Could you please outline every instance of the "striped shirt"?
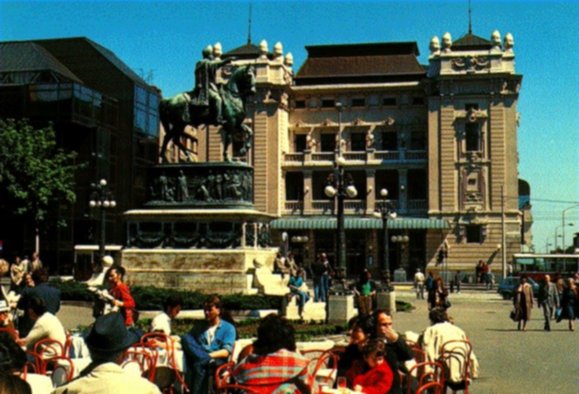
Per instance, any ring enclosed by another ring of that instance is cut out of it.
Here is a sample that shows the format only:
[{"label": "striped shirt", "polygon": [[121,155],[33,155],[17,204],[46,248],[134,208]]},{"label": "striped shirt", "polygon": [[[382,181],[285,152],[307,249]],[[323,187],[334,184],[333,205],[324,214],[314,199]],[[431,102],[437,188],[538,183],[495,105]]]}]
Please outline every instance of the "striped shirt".
[{"label": "striped shirt", "polygon": [[239,364],[233,372],[233,376],[237,383],[251,387],[252,391],[265,394],[292,394],[301,392],[293,381],[298,379],[305,385],[307,385],[308,377],[308,359],[297,353],[289,351],[285,349],[281,349],[276,352],[263,356],[261,355],[251,354]]}]

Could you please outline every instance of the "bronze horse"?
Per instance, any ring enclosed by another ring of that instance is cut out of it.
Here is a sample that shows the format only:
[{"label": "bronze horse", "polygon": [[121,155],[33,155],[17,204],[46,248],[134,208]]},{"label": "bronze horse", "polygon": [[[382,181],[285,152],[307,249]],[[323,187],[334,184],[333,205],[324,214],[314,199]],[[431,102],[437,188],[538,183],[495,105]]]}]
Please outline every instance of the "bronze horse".
[{"label": "bronze horse", "polygon": [[[243,142],[238,154],[244,155],[251,146],[252,130],[243,123],[246,117],[245,105],[248,97],[256,92],[254,66],[249,65],[236,68],[231,74],[227,83],[219,89],[222,100],[222,112],[224,120],[223,128],[223,161],[230,161],[228,154],[228,147],[234,140]],[[189,160],[191,160],[191,150],[187,149],[180,140],[184,137],[194,139],[184,131],[187,125],[197,127],[201,125],[215,124],[215,116],[208,106],[195,106],[191,104],[190,92],[184,92],[173,97],[161,100],[160,105],[160,120],[165,130],[165,134],[160,154],[162,160],[167,161],[166,153],[168,142],[172,141]]]}]

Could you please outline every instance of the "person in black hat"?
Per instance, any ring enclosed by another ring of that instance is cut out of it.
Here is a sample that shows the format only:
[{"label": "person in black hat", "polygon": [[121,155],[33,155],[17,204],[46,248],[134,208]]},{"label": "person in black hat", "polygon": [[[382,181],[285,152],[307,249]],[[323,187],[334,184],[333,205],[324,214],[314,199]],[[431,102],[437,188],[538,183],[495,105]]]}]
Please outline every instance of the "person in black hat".
[{"label": "person in black hat", "polygon": [[127,330],[124,323],[124,318],[117,312],[98,317],[85,340],[92,359],[91,364],[80,373],[79,377],[53,391],[53,394],[86,394],[125,393],[129,392],[143,394],[155,394],[160,392],[157,386],[145,379],[125,371],[121,367],[124,351],[140,339],[136,334]]}]

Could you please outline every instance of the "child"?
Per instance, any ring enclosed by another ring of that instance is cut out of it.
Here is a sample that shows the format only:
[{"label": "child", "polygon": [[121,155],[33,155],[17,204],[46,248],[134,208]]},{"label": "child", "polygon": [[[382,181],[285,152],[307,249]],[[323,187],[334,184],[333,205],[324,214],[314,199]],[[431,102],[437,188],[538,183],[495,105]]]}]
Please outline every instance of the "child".
[{"label": "child", "polygon": [[370,340],[365,346],[363,350],[363,356],[365,361],[369,368],[369,371],[355,378],[353,383],[354,391],[369,394],[384,394],[390,391],[393,380],[393,374],[391,369],[385,360],[385,353],[386,351],[384,342],[380,340]]}]

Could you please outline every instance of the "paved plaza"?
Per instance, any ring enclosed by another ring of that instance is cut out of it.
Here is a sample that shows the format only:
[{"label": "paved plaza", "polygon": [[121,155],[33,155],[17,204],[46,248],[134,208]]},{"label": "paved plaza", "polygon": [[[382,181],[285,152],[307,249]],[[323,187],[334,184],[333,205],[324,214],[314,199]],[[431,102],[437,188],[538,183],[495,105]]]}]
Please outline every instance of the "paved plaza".
[{"label": "paved plaza", "polygon": [[[451,294],[450,298],[452,305],[448,313],[455,319],[455,323],[465,330],[472,342],[481,367],[480,376],[471,386],[473,394],[538,393],[549,393],[568,394],[577,393],[579,386],[579,333],[568,331],[566,322],[553,325],[553,332],[543,332],[542,314],[535,308],[527,332],[517,332],[515,323],[508,318],[512,305],[510,301],[505,301],[494,291],[482,291],[470,290],[459,294]],[[395,328],[402,333],[408,330],[421,332],[428,324],[426,301],[417,301],[408,286],[401,286],[397,292],[397,298],[413,303],[416,309],[411,312],[398,313],[395,317]],[[65,303],[59,314],[67,328],[72,328],[79,324],[87,325],[92,321],[90,309],[84,306],[77,306]]]}]

